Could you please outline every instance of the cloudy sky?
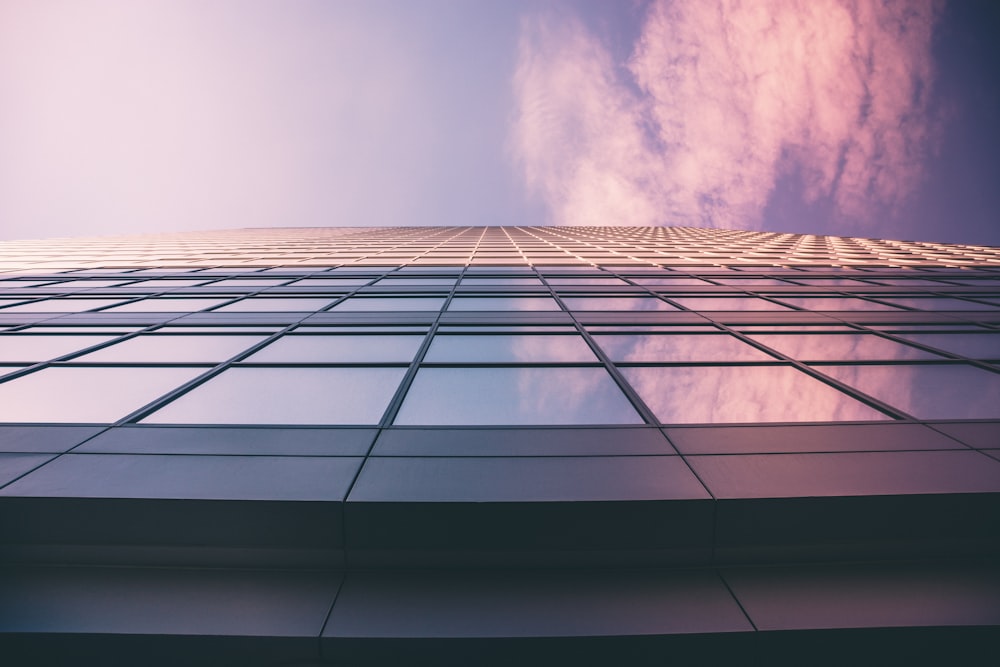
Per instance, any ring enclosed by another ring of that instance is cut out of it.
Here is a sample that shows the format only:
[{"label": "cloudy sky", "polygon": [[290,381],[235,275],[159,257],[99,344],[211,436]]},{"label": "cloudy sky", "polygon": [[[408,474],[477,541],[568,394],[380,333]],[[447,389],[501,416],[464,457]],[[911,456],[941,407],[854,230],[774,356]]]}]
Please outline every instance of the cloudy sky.
[{"label": "cloudy sky", "polygon": [[376,0],[345,1],[166,0],[0,0],[0,239],[270,226],[494,224],[687,225],[1000,245],[1000,5],[987,1],[861,0]]}]

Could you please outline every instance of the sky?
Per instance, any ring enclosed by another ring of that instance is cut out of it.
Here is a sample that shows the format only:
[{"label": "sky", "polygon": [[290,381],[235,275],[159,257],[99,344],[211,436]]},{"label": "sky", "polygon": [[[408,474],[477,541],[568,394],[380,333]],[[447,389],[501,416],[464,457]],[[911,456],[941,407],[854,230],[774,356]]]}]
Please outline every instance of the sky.
[{"label": "sky", "polygon": [[0,240],[276,226],[487,225],[674,225],[1000,245],[1000,24],[1000,4],[986,0],[621,0],[369,0],[355,1],[166,0],[0,0]]}]

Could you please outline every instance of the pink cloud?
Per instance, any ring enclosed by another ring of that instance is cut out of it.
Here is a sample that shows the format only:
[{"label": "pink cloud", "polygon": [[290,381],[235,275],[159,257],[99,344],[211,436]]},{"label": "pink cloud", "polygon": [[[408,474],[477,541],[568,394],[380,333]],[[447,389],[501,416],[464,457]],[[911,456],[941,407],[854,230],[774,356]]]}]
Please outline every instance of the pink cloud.
[{"label": "pink cloud", "polygon": [[803,199],[808,202],[828,197],[838,217],[854,225],[869,221],[875,209],[893,211],[920,185],[934,127],[927,101],[934,75],[930,47],[939,7],[933,2],[852,2],[848,0],[777,0],[762,2],[660,0],[650,5],[628,62],[616,63],[602,41],[573,18],[538,15],[523,21],[518,64],[513,81],[517,105],[509,147],[528,191],[545,203],[552,222],[560,224],[689,224],[736,228],[755,228],[781,175],[795,169],[804,181]]}]

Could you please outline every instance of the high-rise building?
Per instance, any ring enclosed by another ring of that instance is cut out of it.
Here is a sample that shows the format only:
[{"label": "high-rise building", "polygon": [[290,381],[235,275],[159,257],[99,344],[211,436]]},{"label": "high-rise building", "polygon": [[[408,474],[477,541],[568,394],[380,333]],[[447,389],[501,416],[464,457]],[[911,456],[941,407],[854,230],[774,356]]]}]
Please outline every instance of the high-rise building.
[{"label": "high-rise building", "polygon": [[414,227],[262,229],[2,243],[0,249],[0,660],[7,665],[573,664],[837,664],[990,663],[1000,632],[1000,248],[687,228]]}]

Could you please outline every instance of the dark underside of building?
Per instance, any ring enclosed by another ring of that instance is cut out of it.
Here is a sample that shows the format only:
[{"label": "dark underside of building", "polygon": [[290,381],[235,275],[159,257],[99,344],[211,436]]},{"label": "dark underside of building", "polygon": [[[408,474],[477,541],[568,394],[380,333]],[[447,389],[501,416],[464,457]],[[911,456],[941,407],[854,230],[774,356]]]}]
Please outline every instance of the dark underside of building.
[{"label": "dark underside of building", "polygon": [[996,664],[1000,631],[1000,248],[685,228],[435,227],[274,229],[2,243],[0,255],[0,659],[4,665],[357,665],[518,664],[635,665]]}]

